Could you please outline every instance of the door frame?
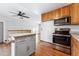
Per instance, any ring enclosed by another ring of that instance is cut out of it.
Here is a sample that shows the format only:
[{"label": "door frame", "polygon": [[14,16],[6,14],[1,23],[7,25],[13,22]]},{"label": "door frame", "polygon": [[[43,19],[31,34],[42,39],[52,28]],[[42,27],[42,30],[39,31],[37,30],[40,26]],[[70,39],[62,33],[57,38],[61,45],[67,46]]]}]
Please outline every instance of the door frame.
[{"label": "door frame", "polygon": [[4,20],[0,20],[1,23],[2,21],[3,25],[3,42],[5,42],[5,21]]}]

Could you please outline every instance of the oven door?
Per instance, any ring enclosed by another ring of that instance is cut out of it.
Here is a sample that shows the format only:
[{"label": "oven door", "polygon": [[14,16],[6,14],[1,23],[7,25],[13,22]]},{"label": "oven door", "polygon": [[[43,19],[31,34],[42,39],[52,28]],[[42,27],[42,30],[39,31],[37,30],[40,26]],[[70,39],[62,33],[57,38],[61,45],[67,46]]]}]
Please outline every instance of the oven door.
[{"label": "oven door", "polygon": [[67,46],[70,46],[70,37],[63,36],[59,36],[53,35],[53,43],[59,44]]}]

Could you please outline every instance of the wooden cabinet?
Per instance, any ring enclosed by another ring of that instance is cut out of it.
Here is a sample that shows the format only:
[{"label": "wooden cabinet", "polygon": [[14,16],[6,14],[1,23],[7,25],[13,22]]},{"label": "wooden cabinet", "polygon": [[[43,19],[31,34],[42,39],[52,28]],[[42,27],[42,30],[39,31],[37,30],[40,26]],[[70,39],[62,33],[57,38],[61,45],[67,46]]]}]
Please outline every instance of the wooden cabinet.
[{"label": "wooden cabinet", "polygon": [[42,14],[42,21],[47,21],[52,20],[65,16],[69,16],[70,14],[70,7],[69,6],[65,6],[65,7],[60,8],[46,13]]},{"label": "wooden cabinet", "polygon": [[48,19],[47,18],[48,14],[47,13],[43,13],[45,14],[42,14],[42,21],[47,21]]},{"label": "wooden cabinet", "polygon": [[79,3],[74,3],[72,4],[71,4],[67,6],[54,10],[46,13],[42,14],[42,21],[55,20],[53,19],[61,17],[66,16],[71,16],[71,24],[79,25]]},{"label": "wooden cabinet", "polygon": [[56,9],[56,10],[49,12],[42,14],[41,18],[42,16],[42,21],[46,21],[53,20],[60,17],[61,15],[61,10],[60,9]]},{"label": "wooden cabinet", "polygon": [[61,17],[61,9],[56,9],[55,12],[55,18],[57,18]]},{"label": "wooden cabinet", "polygon": [[79,24],[79,3],[75,3],[75,4],[70,5],[70,12],[71,20],[71,24]]},{"label": "wooden cabinet", "polygon": [[68,6],[64,6],[66,7],[62,7],[61,10],[61,16],[70,16],[70,7]]},{"label": "wooden cabinet", "polygon": [[47,14],[47,19],[48,21],[52,19],[52,14],[53,13],[49,12]]},{"label": "wooden cabinet", "polygon": [[78,40],[72,37],[71,42],[71,55],[74,56],[79,56],[79,42],[77,41]]},{"label": "wooden cabinet", "polygon": [[54,10],[55,11],[51,11],[51,17],[52,19],[50,20],[54,20],[56,16],[56,11]]},{"label": "wooden cabinet", "polygon": [[46,13],[42,14],[42,21],[48,21],[53,19],[54,14],[51,12]]},{"label": "wooden cabinet", "polygon": [[64,16],[70,16],[70,7],[68,6],[66,6],[55,10],[56,14],[55,13],[55,18],[60,18]]}]

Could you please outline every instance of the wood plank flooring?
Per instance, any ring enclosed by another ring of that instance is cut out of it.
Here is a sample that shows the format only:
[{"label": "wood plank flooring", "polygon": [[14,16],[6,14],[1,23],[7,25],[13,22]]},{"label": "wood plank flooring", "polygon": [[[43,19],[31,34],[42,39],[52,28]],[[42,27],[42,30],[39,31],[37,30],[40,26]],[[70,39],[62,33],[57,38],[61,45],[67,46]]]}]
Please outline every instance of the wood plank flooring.
[{"label": "wood plank flooring", "polygon": [[[53,49],[53,45],[49,43],[41,41],[37,43],[37,45],[36,52],[31,55],[34,56],[70,56],[68,54],[61,52],[57,50]],[[10,44],[0,44],[0,56],[10,56],[11,54],[11,48]]]},{"label": "wood plank flooring", "polygon": [[0,44],[0,56],[10,56],[11,54],[11,48],[10,44],[6,44],[2,43],[4,44]]},{"label": "wood plank flooring", "polygon": [[62,52],[55,49],[53,49],[53,45],[49,43],[42,41],[40,41],[37,46],[36,51],[33,55],[34,56],[70,56],[67,54]]}]

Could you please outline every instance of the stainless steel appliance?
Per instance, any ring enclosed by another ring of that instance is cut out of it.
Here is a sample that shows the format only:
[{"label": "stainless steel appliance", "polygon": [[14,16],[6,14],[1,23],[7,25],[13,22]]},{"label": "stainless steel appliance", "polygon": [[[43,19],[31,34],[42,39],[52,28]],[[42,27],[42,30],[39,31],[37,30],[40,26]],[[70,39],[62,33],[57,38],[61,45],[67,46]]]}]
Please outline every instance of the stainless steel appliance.
[{"label": "stainless steel appliance", "polygon": [[54,25],[56,26],[63,25],[67,25],[71,24],[71,20],[69,16],[64,16],[66,17],[62,17],[54,20]]},{"label": "stainless steel appliance", "polygon": [[70,54],[70,51],[71,41],[70,37],[71,39],[70,30],[69,28],[59,28],[61,29],[57,28],[56,28],[54,33],[53,34],[53,47],[56,49],[66,53]]}]

